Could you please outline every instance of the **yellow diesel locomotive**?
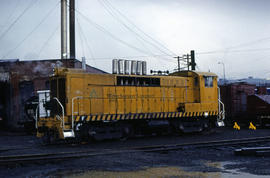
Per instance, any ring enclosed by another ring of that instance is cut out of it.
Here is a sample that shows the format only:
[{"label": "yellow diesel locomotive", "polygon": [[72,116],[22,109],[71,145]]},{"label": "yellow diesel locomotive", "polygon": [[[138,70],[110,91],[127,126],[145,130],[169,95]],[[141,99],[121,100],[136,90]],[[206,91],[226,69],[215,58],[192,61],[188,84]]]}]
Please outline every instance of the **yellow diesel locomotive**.
[{"label": "yellow diesel locomotive", "polygon": [[39,93],[39,104],[36,124],[38,137],[43,137],[50,140],[72,138],[84,139],[93,138],[97,140],[111,138],[119,138],[147,132],[152,129],[157,131],[184,132],[188,132],[201,131],[213,127],[223,125],[224,113],[224,109],[219,100],[219,92],[217,82],[217,76],[213,73],[207,72],[181,71],[166,75],[130,75],[108,74],[91,74],[79,69],[56,68],[53,75],[50,79],[50,91],[44,91]]}]

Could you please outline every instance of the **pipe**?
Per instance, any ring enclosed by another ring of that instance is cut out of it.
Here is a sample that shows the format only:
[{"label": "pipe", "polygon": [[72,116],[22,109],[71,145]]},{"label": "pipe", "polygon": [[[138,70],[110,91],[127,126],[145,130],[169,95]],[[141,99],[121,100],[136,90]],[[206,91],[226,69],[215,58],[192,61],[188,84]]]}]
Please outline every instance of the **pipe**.
[{"label": "pipe", "polygon": [[55,99],[61,107],[62,109],[62,117],[63,115],[62,123],[63,129],[65,129],[64,124],[65,124],[64,115],[64,108],[62,104],[61,103],[58,98],[54,97],[53,99]]},{"label": "pipe", "polygon": [[82,69],[85,70],[86,70],[86,62],[85,57],[82,57]]},{"label": "pipe", "polygon": [[67,59],[67,0],[61,0],[61,59]]},{"label": "pipe", "polygon": [[70,42],[69,40],[70,44],[70,59],[76,59],[76,55],[75,40],[75,0],[70,0],[69,5],[69,30]]}]

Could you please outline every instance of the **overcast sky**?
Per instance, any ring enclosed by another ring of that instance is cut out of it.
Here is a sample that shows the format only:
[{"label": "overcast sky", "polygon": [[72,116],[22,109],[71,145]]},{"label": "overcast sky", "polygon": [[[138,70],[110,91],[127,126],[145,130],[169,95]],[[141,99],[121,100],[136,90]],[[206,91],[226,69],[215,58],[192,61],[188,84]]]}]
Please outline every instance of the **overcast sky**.
[{"label": "overcast sky", "polygon": [[[76,56],[79,60],[84,55],[88,64],[111,73],[111,59],[116,58],[122,58],[134,60],[147,60],[148,69],[173,71],[177,66],[177,62],[172,56],[185,54],[195,49],[198,70],[214,72],[223,78],[223,66],[217,62],[225,63],[226,78],[239,78],[251,76],[265,78],[270,78],[270,0],[228,0],[224,1],[218,0],[76,0]],[[60,58],[60,3],[56,0],[0,0],[0,58],[9,59],[17,58],[26,60],[33,59],[49,59]]]}]

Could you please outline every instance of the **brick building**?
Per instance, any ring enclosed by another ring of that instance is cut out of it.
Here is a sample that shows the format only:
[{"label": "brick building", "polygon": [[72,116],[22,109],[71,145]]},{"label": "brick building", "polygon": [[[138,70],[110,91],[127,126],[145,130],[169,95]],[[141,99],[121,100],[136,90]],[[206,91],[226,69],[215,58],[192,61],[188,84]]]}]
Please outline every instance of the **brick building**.
[{"label": "brick building", "polygon": [[[41,90],[49,89],[49,76],[53,74],[53,68],[57,67],[61,67],[65,66],[71,68],[82,68],[82,63],[77,60],[70,60],[62,61],[58,59],[50,60],[41,60],[21,61],[16,59],[14,60],[0,60],[0,122],[0,126],[8,128],[16,128],[20,127],[19,122],[24,120],[25,116],[24,109],[24,102],[29,98],[34,95],[35,95],[36,91]],[[86,71],[90,73],[107,73],[91,66],[87,65],[86,64]]]}]

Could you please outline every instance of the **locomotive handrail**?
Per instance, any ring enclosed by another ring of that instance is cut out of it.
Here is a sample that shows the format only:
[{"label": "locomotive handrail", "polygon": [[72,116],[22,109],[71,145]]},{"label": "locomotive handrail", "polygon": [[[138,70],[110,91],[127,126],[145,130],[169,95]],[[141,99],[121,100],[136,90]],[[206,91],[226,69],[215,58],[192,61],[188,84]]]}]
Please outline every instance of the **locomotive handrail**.
[{"label": "locomotive handrail", "polygon": [[73,130],[74,126],[74,100],[76,99],[80,99],[84,97],[82,96],[75,96],[77,97],[73,97],[72,100],[72,127],[71,127]]},{"label": "locomotive handrail", "polygon": [[223,121],[225,118],[225,108],[224,104],[221,100],[220,93],[220,89],[218,86],[218,113],[219,111],[218,116],[218,120]]},{"label": "locomotive handrail", "polygon": [[62,109],[62,117],[63,115],[62,121],[62,125],[63,129],[65,129],[64,125],[65,127],[64,113],[64,108],[62,104],[61,103],[58,98],[54,97],[53,99],[55,99],[61,107]]},{"label": "locomotive handrail", "polygon": [[35,117],[34,116],[35,120],[35,124],[36,130],[38,128],[37,125],[38,125],[37,121],[38,123],[38,110],[40,101],[39,103],[38,101],[38,104],[36,108]]},{"label": "locomotive handrail", "polygon": [[[221,111],[219,107],[219,114],[222,115],[221,118],[221,120],[224,120],[225,118],[225,106],[223,102],[219,99],[218,98],[219,103],[223,106],[222,107]],[[220,117],[219,116],[219,118],[220,118]]]},{"label": "locomotive handrail", "polygon": [[35,117],[34,116],[35,120],[35,126],[37,130],[38,126],[38,122],[37,124],[38,120],[38,119],[40,116],[38,118],[38,111],[40,103],[42,103],[42,100],[39,100],[38,104],[36,108]]},{"label": "locomotive handrail", "polygon": [[63,124],[64,126],[63,121],[59,115],[56,115],[56,118],[61,121],[61,123],[62,125],[60,126],[63,130],[64,128],[63,129]]}]

